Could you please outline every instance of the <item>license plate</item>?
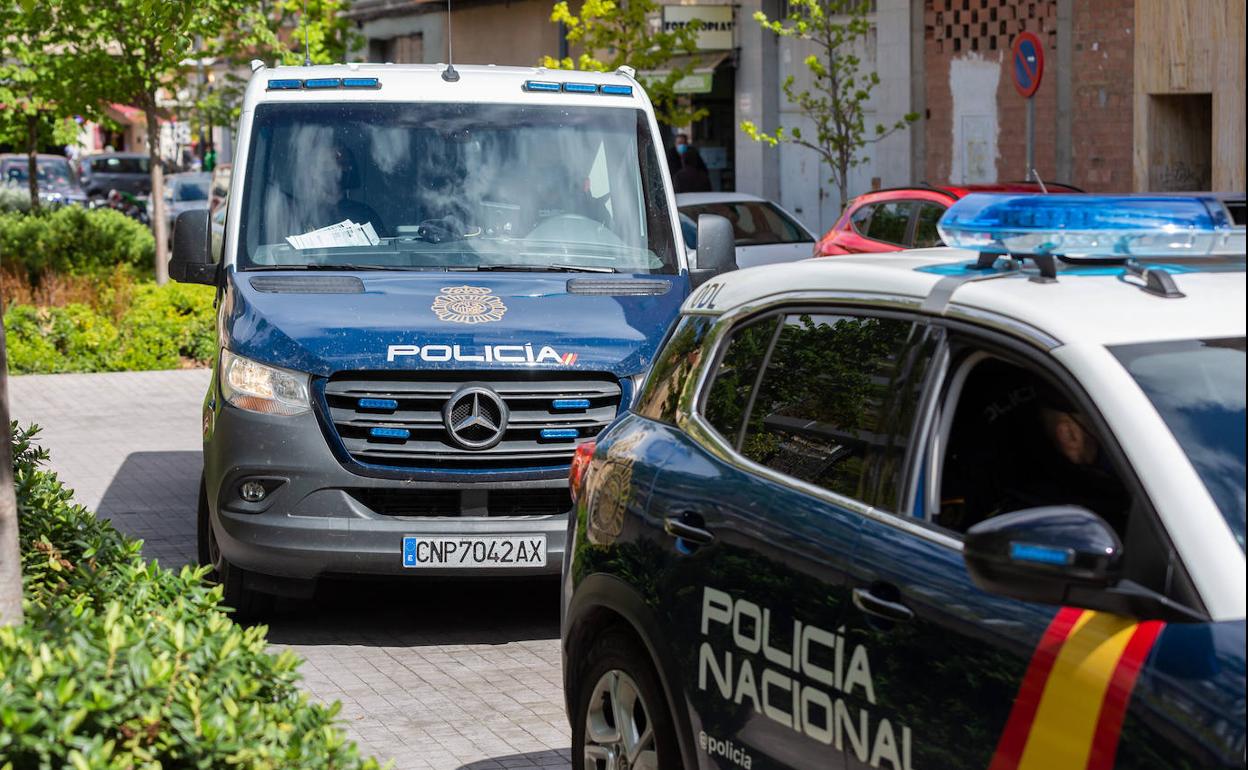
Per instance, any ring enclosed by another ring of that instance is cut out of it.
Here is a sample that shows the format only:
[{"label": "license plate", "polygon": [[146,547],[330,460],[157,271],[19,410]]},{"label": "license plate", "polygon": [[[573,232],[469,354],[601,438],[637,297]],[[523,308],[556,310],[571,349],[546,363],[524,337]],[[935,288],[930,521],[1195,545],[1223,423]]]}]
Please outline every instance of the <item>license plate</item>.
[{"label": "license plate", "polygon": [[402,543],[402,563],[405,568],[539,567],[546,566],[546,534],[522,536],[481,536],[457,537],[404,536]]}]

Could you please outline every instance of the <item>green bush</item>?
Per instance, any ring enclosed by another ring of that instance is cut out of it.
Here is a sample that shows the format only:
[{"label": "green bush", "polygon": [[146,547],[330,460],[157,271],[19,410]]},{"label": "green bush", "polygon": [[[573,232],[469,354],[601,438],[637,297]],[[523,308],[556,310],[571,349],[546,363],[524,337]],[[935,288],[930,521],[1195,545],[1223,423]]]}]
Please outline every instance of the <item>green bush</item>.
[{"label": "green bush", "polygon": [[5,770],[44,768],[106,769],[135,768],[377,768],[375,760],[363,759],[334,723],[337,707],[312,703],[297,689],[299,661],[292,653],[268,654],[264,627],[243,629],[220,610],[220,589],[206,586],[202,569],[173,573],[141,559],[140,545],[72,501],[72,494],[51,473],[39,467],[47,455],[32,443],[34,429],[16,430],[14,448],[26,616],[22,626],[0,629],[0,765]]},{"label": "green bush", "polygon": [[136,288],[119,323],[114,325],[107,316],[83,304],[38,308],[28,305],[15,305],[9,308],[4,317],[10,371],[14,374],[166,369],[178,367],[187,361],[207,364],[215,353],[215,313],[213,306],[214,288],[197,285],[168,284],[160,288],[154,284],[140,284]]},{"label": "green bush", "polygon": [[43,208],[36,214],[14,212],[0,213],[0,264],[10,270],[23,270],[34,284],[47,272],[77,275],[85,275],[111,271],[119,264],[150,272],[154,263],[155,243],[149,228],[112,209],[87,210],[79,206],[62,206],[54,208]]},{"label": "green bush", "polygon": [[9,212],[27,212],[30,206],[29,188],[9,183],[0,183],[0,213]]}]

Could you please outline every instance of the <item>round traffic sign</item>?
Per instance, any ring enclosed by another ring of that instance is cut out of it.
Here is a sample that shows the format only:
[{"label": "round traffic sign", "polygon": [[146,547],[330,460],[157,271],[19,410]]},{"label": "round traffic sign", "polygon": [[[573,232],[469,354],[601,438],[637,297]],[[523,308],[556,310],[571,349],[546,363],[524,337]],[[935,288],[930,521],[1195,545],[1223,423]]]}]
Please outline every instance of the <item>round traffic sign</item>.
[{"label": "round traffic sign", "polygon": [[1043,73],[1044,63],[1043,46],[1039,37],[1032,32],[1024,31],[1016,38],[1012,46],[1013,71],[1013,82],[1018,92],[1025,98],[1031,98],[1039,87]]}]

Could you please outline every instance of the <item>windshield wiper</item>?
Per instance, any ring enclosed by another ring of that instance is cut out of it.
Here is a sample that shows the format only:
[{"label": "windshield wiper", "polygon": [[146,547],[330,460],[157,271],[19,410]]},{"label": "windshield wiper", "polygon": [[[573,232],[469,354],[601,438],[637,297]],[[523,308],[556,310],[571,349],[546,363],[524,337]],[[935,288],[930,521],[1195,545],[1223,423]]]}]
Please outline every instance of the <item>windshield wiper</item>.
[{"label": "windshield wiper", "polygon": [[533,272],[577,272],[614,273],[618,272],[616,268],[597,266],[579,266],[555,264],[549,265],[525,264],[483,264],[459,268],[449,268],[453,270],[484,271],[510,271]]}]

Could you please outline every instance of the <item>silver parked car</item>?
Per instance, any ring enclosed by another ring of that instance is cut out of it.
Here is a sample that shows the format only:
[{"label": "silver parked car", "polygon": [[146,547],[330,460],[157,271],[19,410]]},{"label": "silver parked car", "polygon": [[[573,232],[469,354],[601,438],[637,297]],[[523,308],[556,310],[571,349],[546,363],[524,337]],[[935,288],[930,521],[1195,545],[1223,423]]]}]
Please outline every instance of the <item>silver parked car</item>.
[{"label": "silver parked car", "polygon": [[726,217],[733,225],[737,264],[741,268],[792,261],[812,257],[817,238],[790,214],[774,202],[750,194],[730,192],[677,194],[676,198],[684,242],[689,249],[696,249],[696,225],[699,214],[713,214]]}]

